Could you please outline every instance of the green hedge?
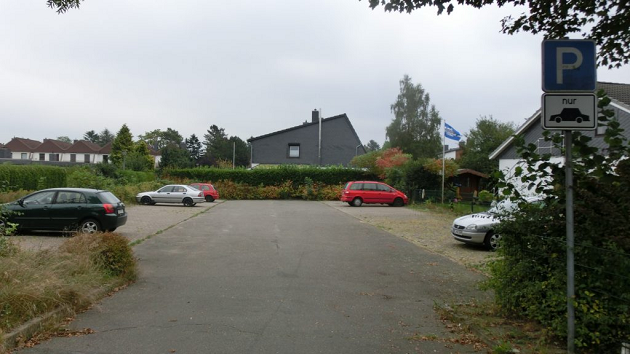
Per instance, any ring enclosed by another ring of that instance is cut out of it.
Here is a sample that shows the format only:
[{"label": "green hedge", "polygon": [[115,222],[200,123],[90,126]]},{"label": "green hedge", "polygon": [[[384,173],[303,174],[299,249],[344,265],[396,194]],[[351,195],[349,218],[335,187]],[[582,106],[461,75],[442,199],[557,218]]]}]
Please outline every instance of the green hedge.
[{"label": "green hedge", "polygon": [[55,166],[35,165],[20,165],[2,164],[0,167],[0,183],[6,186],[7,189],[14,190],[36,190],[48,188],[62,187],[66,186],[67,180],[67,169]]},{"label": "green hedge", "polygon": [[379,178],[370,172],[356,169],[351,169],[340,167],[328,167],[324,168],[310,167],[296,167],[291,166],[271,169],[255,169],[251,170],[241,169],[228,170],[224,169],[210,168],[172,169],[163,171],[167,178],[176,179],[209,182],[220,181],[231,181],[235,183],[240,183],[252,186],[277,186],[282,184],[287,181],[292,181],[296,183],[301,184],[310,179],[311,183],[315,183],[329,185],[338,185],[354,180],[379,180]]}]

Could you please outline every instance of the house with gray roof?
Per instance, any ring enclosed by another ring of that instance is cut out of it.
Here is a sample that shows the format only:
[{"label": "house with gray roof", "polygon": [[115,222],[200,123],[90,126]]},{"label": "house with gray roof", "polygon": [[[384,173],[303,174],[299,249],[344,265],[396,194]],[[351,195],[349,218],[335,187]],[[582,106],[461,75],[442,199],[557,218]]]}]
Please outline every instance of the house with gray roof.
[{"label": "house with gray roof", "polygon": [[365,150],[347,115],[343,114],[327,118],[322,118],[319,111],[313,110],[310,122],[306,121],[301,125],[260,136],[247,139],[251,147],[251,163],[252,167],[259,165],[276,165],[287,164],[324,166],[329,165],[342,165],[347,166],[354,156],[365,154]]},{"label": "house with gray roof", "polygon": [[[614,117],[611,118],[619,121],[621,127],[624,131],[626,138],[630,139],[630,84],[609,83],[605,82],[597,82],[597,90],[602,89],[606,92],[611,100],[609,108],[614,111]],[[537,152],[540,154],[552,154],[551,162],[564,162],[564,157],[559,149],[552,147],[552,143],[544,140],[541,119],[542,110],[538,109],[532,116],[526,119],[525,123],[516,130],[515,136],[523,136],[526,145],[532,143],[537,146]],[[494,151],[489,156],[490,159],[498,159],[499,163],[499,169],[504,172],[507,178],[511,177],[515,168],[523,163],[516,150],[514,143],[515,138],[512,136],[505,141]],[[606,125],[599,125],[595,131],[580,131],[583,135],[591,137],[590,145],[605,151],[607,145],[604,141]]]}]

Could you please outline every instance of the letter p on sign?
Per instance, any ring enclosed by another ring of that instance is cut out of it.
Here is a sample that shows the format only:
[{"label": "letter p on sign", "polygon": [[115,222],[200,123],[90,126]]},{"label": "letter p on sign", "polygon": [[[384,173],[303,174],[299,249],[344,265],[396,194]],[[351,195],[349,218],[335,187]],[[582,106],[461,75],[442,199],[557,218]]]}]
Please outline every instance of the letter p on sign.
[{"label": "letter p on sign", "polygon": [[596,57],[595,42],[591,40],[545,40],[542,44],[542,87],[544,92],[594,92],[596,84]]},{"label": "letter p on sign", "polygon": [[[557,47],[556,50],[556,73],[557,71],[556,80],[556,84],[563,84],[563,70],[574,70],[578,69],[581,65],[583,61],[582,53],[576,48],[572,47]],[[575,55],[575,61],[571,63],[567,63],[563,62],[565,53],[569,53]]]}]

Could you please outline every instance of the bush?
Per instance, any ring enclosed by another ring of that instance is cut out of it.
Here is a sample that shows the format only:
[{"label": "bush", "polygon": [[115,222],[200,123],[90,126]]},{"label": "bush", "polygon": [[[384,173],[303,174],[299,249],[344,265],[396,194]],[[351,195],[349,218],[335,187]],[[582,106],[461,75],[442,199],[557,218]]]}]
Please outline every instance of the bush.
[{"label": "bush", "polygon": [[2,181],[3,189],[20,190],[18,189],[31,190],[35,190],[47,188],[64,187],[67,183],[67,170],[61,167],[40,165],[22,165],[0,164],[0,181]]},{"label": "bush", "polygon": [[265,185],[251,186],[246,184],[225,180],[214,182],[215,187],[219,192],[222,199],[235,200],[287,199],[324,200],[338,200],[344,184],[332,185],[327,185],[316,183],[309,183],[301,185],[288,181],[276,186],[263,186]]},{"label": "bush", "polygon": [[65,242],[60,248],[61,251],[76,255],[87,255],[94,266],[101,270],[104,274],[110,277],[118,277],[128,281],[136,280],[136,262],[131,248],[128,239],[118,234],[105,232],[107,233],[79,234]]},{"label": "bush", "polygon": [[478,197],[479,202],[486,203],[491,203],[494,198],[493,194],[490,192],[486,190],[483,190],[479,192]]},{"label": "bush", "polygon": [[105,177],[96,173],[95,174],[95,170],[87,166],[83,166],[78,168],[72,168],[67,178],[67,187],[82,188],[104,189],[108,189],[109,186],[113,184],[111,179]]},{"label": "bush", "polygon": [[[623,342],[630,342],[630,283],[627,278],[630,271],[630,202],[627,195],[630,190],[630,150],[618,121],[608,121],[606,117],[615,114],[603,109],[599,118],[607,127],[604,140],[607,144],[604,155],[595,147],[588,145],[592,138],[573,132],[573,169],[575,251],[575,296],[573,300],[575,311],[575,344],[582,353],[618,353]],[[495,291],[497,304],[507,313],[536,320],[546,327],[552,336],[567,337],[567,292],[566,205],[565,166],[551,161],[551,154],[539,155],[536,144],[526,144],[522,138],[517,138],[518,151],[526,163],[526,167],[518,167],[513,170],[518,181],[545,199],[543,208],[528,207],[503,220],[497,230],[502,236],[501,257],[490,267],[492,276],[487,285]],[[505,187],[503,194],[519,197],[520,185],[504,180],[499,185]],[[562,136],[545,132],[545,138],[559,148],[563,142]],[[600,109],[610,100],[603,96],[600,101]]]},{"label": "bush", "polygon": [[120,235],[112,233],[105,233],[98,235],[102,237],[102,246],[96,256],[96,263],[100,265],[105,271],[109,275],[123,278],[130,281],[136,279],[136,262],[131,248],[127,239]]},{"label": "bush", "polygon": [[386,183],[410,196],[414,196],[414,191],[423,189],[428,190],[440,190],[441,186],[441,176],[434,173],[425,167],[429,160],[423,159],[418,160],[411,160],[401,167],[388,169],[386,172]]},{"label": "bush", "polygon": [[194,181],[221,181],[228,180],[236,183],[254,186],[279,186],[288,181],[292,181],[301,184],[308,178],[314,183],[319,183],[325,185],[335,185],[354,180],[378,180],[378,177],[371,173],[357,169],[350,169],[342,167],[328,167],[324,168],[312,167],[281,166],[276,168],[247,170],[245,169],[235,169],[231,170],[205,167],[186,169],[179,169],[163,170],[164,176],[173,179],[182,179]]}]

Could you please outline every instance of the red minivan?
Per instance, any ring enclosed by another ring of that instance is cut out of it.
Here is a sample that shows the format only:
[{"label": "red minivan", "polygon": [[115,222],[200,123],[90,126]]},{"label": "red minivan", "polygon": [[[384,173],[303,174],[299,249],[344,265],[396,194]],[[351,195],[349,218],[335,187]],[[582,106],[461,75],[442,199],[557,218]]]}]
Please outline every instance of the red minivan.
[{"label": "red minivan", "polygon": [[193,183],[189,185],[189,186],[193,187],[203,192],[206,201],[209,202],[214,202],[214,200],[219,199],[219,192],[215,189],[213,185],[209,183]]},{"label": "red minivan", "polygon": [[381,182],[371,181],[351,181],[346,184],[342,192],[341,199],[342,202],[347,202],[349,205],[359,207],[364,203],[369,204],[373,204],[377,203],[400,207],[406,205],[408,202],[408,198],[405,194],[386,184]]}]

